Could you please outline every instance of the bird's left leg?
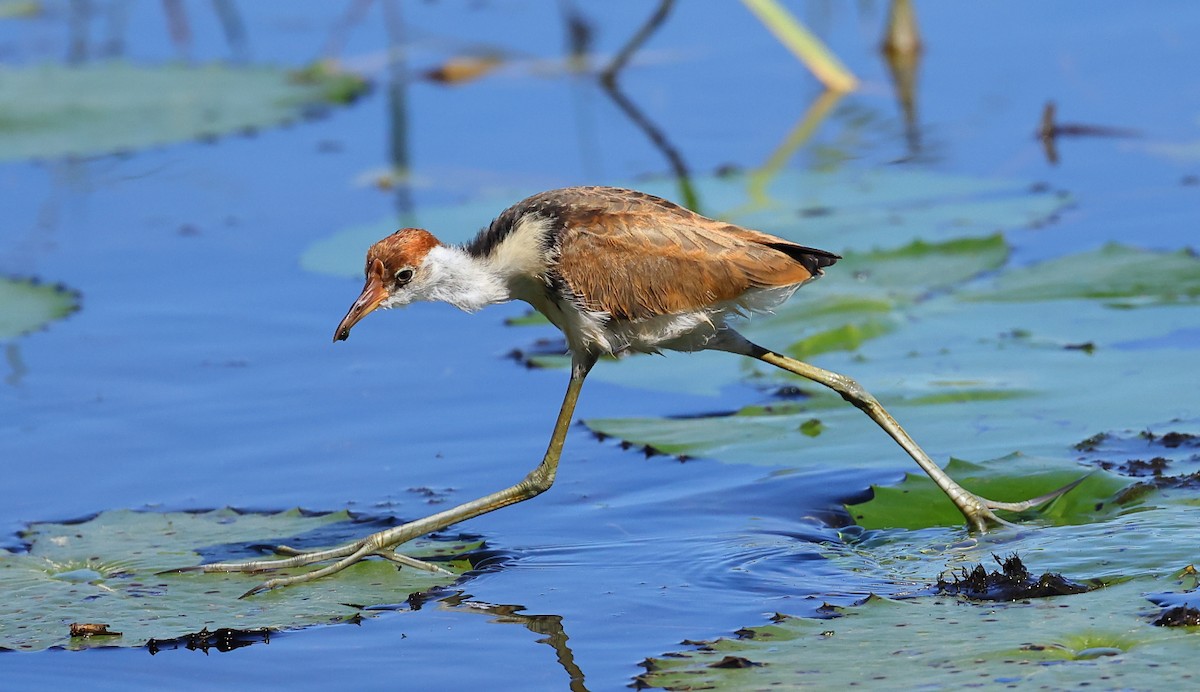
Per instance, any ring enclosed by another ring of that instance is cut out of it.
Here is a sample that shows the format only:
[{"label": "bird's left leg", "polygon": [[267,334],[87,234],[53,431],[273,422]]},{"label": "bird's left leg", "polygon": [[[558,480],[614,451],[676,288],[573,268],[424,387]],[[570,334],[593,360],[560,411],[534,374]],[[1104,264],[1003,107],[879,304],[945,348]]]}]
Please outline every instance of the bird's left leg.
[{"label": "bird's left leg", "polygon": [[990,500],[971,493],[956,482],[940,467],[936,464],[874,397],[852,378],[805,363],[771,351],[747,341],[737,346],[723,349],[747,355],[828,387],[839,393],[844,399],[868,415],[911,456],[914,460],[947,495],[972,527],[985,532],[989,524],[1012,525],[998,516],[992,510],[1021,511],[1041,505],[1067,492],[1083,481],[1083,477],[1064,487],[1047,494],[1021,502],[1003,502]]},{"label": "bird's left leg", "polygon": [[438,567],[395,553],[394,547],[408,541],[460,522],[533,497],[547,490],[554,482],[561,453],[584,379],[596,361],[595,355],[585,354],[573,357],[570,381],[546,452],[540,464],[516,485],[430,516],[372,534],[362,539],[331,549],[303,553],[284,547],[279,551],[293,555],[287,558],[244,562],[214,563],[176,569],[166,572],[262,572],[296,567],[331,560],[338,561],[313,571],[291,576],[270,579],[243,594],[243,598],[272,589],[311,581],[337,572],[371,555],[377,555],[401,564],[444,572]]}]

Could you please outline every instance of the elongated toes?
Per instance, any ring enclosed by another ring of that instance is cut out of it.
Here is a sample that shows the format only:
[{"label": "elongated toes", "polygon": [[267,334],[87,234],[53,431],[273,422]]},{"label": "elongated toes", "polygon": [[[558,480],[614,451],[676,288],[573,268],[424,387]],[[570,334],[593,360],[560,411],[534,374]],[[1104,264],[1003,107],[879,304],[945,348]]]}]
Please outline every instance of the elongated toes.
[{"label": "elongated toes", "polygon": [[973,529],[984,533],[992,525],[1016,527],[1017,525],[996,515],[994,510],[1003,511],[1020,512],[1041,506],[1069,492],[1089,477],[1086,475],[1062,487],[1034,498],[1019,502],[1005,502],[995,501],[972,494],[967,498],[961,498],[961,502],[955,502]]}]

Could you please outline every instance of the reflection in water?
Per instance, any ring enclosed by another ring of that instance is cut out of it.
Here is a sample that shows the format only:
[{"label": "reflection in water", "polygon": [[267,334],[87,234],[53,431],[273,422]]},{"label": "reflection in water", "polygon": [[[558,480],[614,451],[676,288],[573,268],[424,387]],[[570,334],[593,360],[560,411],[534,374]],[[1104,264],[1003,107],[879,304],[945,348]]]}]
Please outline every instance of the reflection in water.
[{"label": "reflection in water", "polygon": [[[104,11],[88,0],[71,0],[67,15],[68,37],[67,63],[80,65],[92,57],[111,58],[124,56],[126,47],[125,35],[132,3],[128,0],[117,0],[103,5]],[[212,0],[213,9],[235,63],[246,63],[249,57],[248,37],[242,17],[233,0]],[[160,0],[166,29],[179,59],[191,63],[192,55],[193,35],[185,4],[180,0]],[[93,53],[89,36],[93,19],[102,15],[107,21],[107,36]]]},{"label": "reflection in water", "polygon": [[546,644],[554,649],[558,663],[568,675],[570,680],[569,689],[575,692],[586,692],[583,672],[575,662],[573,653],[567,644],[568,638],[562,624],[562,617],[558,615],[526,615],[519,612],[525,610],[525,606],[493,604],[470,600],[472,595],[460,592],[439,600],[438,607],[445,610],[461,612],[478,612],[493,616],[493,622],[505,624],[520,624],[531,632],[545,636],[536,642]]},{"label": "reflection in water", "polygon": [[248,41],[246,29],[240,13],[232,0],[212,0],[214,10],[221,25],[224,34],[232,52],[234,61],[240,63],[248,62],[249,58]]},{"label": "reflection in water", "polygon": [[918,158],[921,149],[920,132],[916,108],[917,74],[923,49],[914,11],[910,0],[894,0],[891,6],[884,40],[881,47],[893,84],[905,123],[905,139],[908,151],[907,160]]},{"label": "reflection in water", "polygon": [[595,32],[592,23],[568,0],[561,0],[560,9],[566,29],[568,58],[567,57],[568,73],[575,77],[572,81],[573,105],[575,109],[576,133],[582,168],[585,178],[600,180],[605,177],[600,170],[600,157],[597,152],[594,115],[596,111],[589,98],[592,94],[590,74],[591,70],[590,58]]},{"label": "reflection in water", "polygon": [[338,22],[331,29],[326,43],[321,52],[328,59],[341,54],[344,48],[351,30],[361,23],[374,0],[354,0],[349,5]]},{"label": "reflection in water", "polygon": [[68,46],[67,61],[72,64],[82,63],[86,60],[88,53],[88,27],[90,16],[90,3],[86,0],[71,0],[69,7],[68,24]]},{"label": "reflection in water", "polygon": [[[117,57],[121,56],[125,50],[124,34],[128,22],[131,0],[117,0],[108,4],[107,9],[107,26],[108,34],[106,39],[101,44],[98,50],[98,56],[102,58]],[[81,14],[81,18],[86,24],[86,16]],[[78,59],[82,61],[86,55],[79,55]],[[85,31],[87,27],[82,27]]]},{"label": "reflection in water", "polygon": [[[400,225],[414,225],[414,204],[411,186],[411,154],[409,145],[408,88],[410,80],[405,42],[406,30],[399,4],[394,0],[380,0],[380,4],[387,43],[386,66],[387,73],[386,94],[388,133],[388,160],[392,169],[378,178],[377,184],[392,191],[394,204]],[[343,51],[352,30],[362,23],[375,0],[353,0],[330,31],[321,52],[324,61],[336,61]]]},{"label": "reflection in water", "polygon": [[643,25],[618,52],[611,62],[602,72],[600,76],[601,83],[608,85],[615,85],[616,77],[624,68],[633,55],[659,28],[666,18],[674,4],[674,0],[660,0],[659,6]]},{"label": "reflection in water", "polygon": [[691,181],[689,171],[680,154],[655,124],[650,121],[618,87],[617,77],[632,56],[662,24],[674,4],[674,0],[660,0],[659,6],[646,22],[621,49],[610,63],[600,74],[599,81],[604,90],[635,125],[645,133],[652,143],[667,159],[678,182],[683,205],[702,214],[696,193]]},{"label": "reflection in water", "polygon": [[15,343],[8,343],[5,347],[5,358],[11,372],[6,376],[5,381],[9,386],[15,387],[19,385],[22,378],[26,375],[28,371],[21,357],[19,346]]},{"label": "reflection in water", "polygon": [[389,158],[394,178],[393,196],[395,208],[402,225],[410,225],[414,213],[411,187],[410,164],[408,106],[408,79],[406,54],[404,48],[404,25],[398,4],[393,0],[383,0],[382,6],[387,32],[389,63],[387,96],[389,135]]},{"label": "reflection in water", "polygon": [[1047,161],[1052,165],[1057,165],[1059,158],[1057,147],[1057,138],[1061,136],[1068,137],[1136,137],[1140,133],[1131,129],[1072,123],[1058,123],[1056,119],[1056,105],[1054,101],[1048,101],[1045,105],[1037,133],[1038,137],[1042,144]]},{"label": "reflection in water", "polygon": [[560,7],[567,30],[567,38],[570,67],[573,72],[579,72],[586,71],[588,64],[588,56],[591,52],[595,34],[594,28],[591,22],[586,19],[569,0],[561,0]]},{"label": "reflection in water", "polygon": [[723,215],[733,217],[751,213],[767,207],[771,204],[767,191],[768,185],[801,146],[808,142],[845,94],[845,92],[826,90],[819,94],[762,166],[749,172],[747,176],[747,202],[744,206],[724,212]]},{"label": "reflection in water", "polygon": [[171,40],[180,56],[184,61],[191,62],[192,35],[186,11],[181,0],[161,0]]},{"label": "reflection in water", "polygon": [[615,83],[602,83],[606,92],[613,101],[667,158],[680,189],[680,198],[684,206],[697,212],[702,213],[698,198],[690,179],[690,174],[686,165],[681,156],[665,136],[634,104],[631,100],[622,93]]}]

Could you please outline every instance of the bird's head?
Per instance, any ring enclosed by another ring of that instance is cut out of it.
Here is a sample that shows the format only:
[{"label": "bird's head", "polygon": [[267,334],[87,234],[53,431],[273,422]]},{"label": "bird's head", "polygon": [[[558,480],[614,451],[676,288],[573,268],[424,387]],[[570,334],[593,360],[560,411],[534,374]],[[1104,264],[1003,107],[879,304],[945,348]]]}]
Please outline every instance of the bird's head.
[{"label": "bird's head", "polygon": [[427,299],[434,280],[433,273],[425,261],[431,250],[442,245],[433,235],[424,229],[405,228],[373,244],[367,252],[365,271],[366,282],[362,291],[336,329],[334,341],[347,339],[351,328],[368,314],[377,308],[401,307],[417,300]]}]

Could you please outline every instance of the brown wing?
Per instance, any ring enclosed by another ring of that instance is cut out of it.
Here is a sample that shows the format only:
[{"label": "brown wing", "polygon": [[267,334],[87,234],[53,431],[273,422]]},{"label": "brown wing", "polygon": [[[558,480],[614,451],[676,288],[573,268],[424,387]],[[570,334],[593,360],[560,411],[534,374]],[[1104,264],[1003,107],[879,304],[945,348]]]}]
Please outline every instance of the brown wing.
[{"label": "brown wing", "polygon": [[821,268],[835,263],[838,255],[801,246],[774,236],[709,219],[657,197],[615,188],[585,188],[559,191],[573,198],[563,208],[558,272],[587,309],[604,311],[619,319],[637,319],[684,312],[735,299],[752,288],[779,287],[802,283],[821,273]]}]

